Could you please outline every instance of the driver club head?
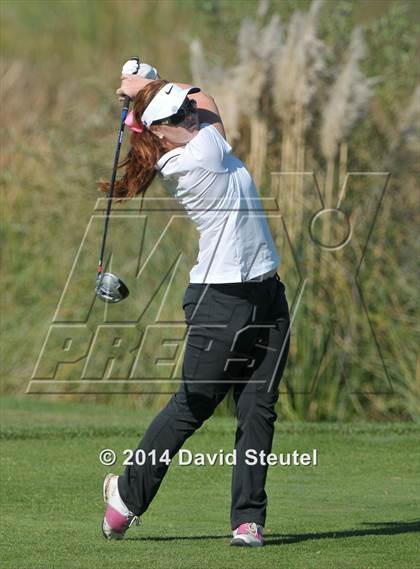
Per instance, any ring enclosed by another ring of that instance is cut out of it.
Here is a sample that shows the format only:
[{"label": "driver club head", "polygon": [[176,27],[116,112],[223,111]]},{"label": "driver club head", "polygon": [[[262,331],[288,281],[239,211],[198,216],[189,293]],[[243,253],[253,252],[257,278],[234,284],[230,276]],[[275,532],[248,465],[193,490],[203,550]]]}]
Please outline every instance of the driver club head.
[{"label": "driver club head", "polygon": [[117,303],[125,299],[129,295],[129,291],[127,287],[120,278],[113,274],[108,272],[97,275],[96,296],[105,302],[112,303]]}]

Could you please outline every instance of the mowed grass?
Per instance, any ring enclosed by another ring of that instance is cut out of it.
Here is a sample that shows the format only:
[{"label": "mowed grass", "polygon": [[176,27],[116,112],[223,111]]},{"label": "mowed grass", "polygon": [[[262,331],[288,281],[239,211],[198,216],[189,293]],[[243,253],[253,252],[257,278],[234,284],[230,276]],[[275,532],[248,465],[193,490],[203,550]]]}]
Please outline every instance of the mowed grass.
[{"label": "mowed grass", "polygon": [[[118,474],[122,470],[123,450],[134,447],[153,415],[145,411],[98,405],[33,400],[28,397],[24,399],[3,399],[1,406],[2,439],[1,462],[1,567],[7,569],[108,569],[124,567],[185,568],[215,567],[240,568],[337,569],[418,568],[420,427],[412,424],[277,424],[274,452],[318,450],[319,464],[315,467],[270,467],[267,485],[269,508],[266,529],[266,547],[261,549],[229,548],[230,466],[181,466],[174,461],[156,498],[142,520],[142,527],[131,527],[124,542],[106,542],[99,531],[103,509],[101,490],[103,476],[110,470],[99,463],[98,454],[105,447],[116,450],[119,462],[111,469]],[[193,452],[232,451],[235,422],[233,418],[214,417],[184,445]]]}]

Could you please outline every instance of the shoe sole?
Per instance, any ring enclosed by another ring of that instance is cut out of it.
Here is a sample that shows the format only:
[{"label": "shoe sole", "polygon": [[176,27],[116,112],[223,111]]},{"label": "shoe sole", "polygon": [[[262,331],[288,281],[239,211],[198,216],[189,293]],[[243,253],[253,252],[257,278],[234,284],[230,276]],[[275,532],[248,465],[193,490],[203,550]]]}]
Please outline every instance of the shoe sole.
[{"label": "shoe sole", "polygon": [[103,525],[103,521],[101,524],[101,530],[103,537],[107,540],[111,540],[111,537],[107,536],[105,532],[104,533]]},{"label": "shoe sole", "polygon": [[230,546],[250,546],[243,541],[244,540],[238,539],[232,539],[230,543]]},{"label": "shoe sole", "polygon": [[243,540],[239,538],[235,538],[231,540],[230,545],[230,546],[257,547],[261,547],[265,544],[261,543],[256,543],[252,544],[248,543]]},{"label": "shoe sole", "polygon": [[108,504],[108,493],[109,485],[111,480],[114,475],[110,473],[111,474],[106,475],[106,476],[103,483],[103,500],[106,505]]}]

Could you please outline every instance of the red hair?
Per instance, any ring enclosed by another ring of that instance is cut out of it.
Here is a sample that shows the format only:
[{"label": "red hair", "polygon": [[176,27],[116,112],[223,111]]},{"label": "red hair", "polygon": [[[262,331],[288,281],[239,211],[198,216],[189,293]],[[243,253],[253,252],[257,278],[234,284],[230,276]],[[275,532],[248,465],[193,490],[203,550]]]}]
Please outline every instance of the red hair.
[{"label": "red hair", "polygon": [[[131,147],[125,159],[119,164],[119,168],[125,167],[125,174],[118,180],[116,180],[114,188],[114,196],[117,198],[131,198],[139,194],[144,194],[156,175],[155,165],[162,155],[167,151],[160,139],[147,128],[145,127],[143,133],[132,132],[130,140]],[[140,124],[143,113],[150,102],[157,93],[167,82],[163,80],[157,80],[147,84],[136,96],[133,105],[133,110],[135,121]],[[100,190],[104,192],[108,192],[110,183],[101,180],[99,183]]]}]

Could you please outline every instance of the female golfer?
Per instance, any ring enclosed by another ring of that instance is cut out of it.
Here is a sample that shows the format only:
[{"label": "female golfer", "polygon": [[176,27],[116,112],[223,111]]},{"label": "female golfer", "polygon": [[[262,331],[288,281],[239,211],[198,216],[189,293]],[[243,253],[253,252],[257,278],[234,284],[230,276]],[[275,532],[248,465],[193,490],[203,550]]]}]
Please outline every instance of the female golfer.
[{"label": "female golfer", "polygon": [[[131,96],[134,108],[125,121],[131,131],[131,147],[124,163],[125,173],[115,186],[115,196],[128,197],[144,194],[157,173],[171,195],[178,200],[196,225],[200,235],[198,260],[190,273],[190,281],[182,301],[188,330],[183,367],[183,380],[178,391],[151,423],[138,446],[147,458],[145,464],[128,466],[120,477],[109,473],[104,480],[105,515],[103,521],[103,535],[109,539],[121,539],[128,528],[146,511],[158,490],[172,459],[190,436],[210,417],[229,390],[233,391],[237,422],[235,442],[236,463],[233,467],[231,510],[232,545],[262,546],[267,500],[265,489],[267,466],[262,457],[271,452],[279,384],[288,355],[290,327],[289,314],[284,285],[276,272],[279,261],[263,208],[252,178],[245,166],[231,151],[217,106],[212,98],[198,89],[188,85],[124,74],[118,94]],[[247,458],[249,449],[257,460]]]}]

